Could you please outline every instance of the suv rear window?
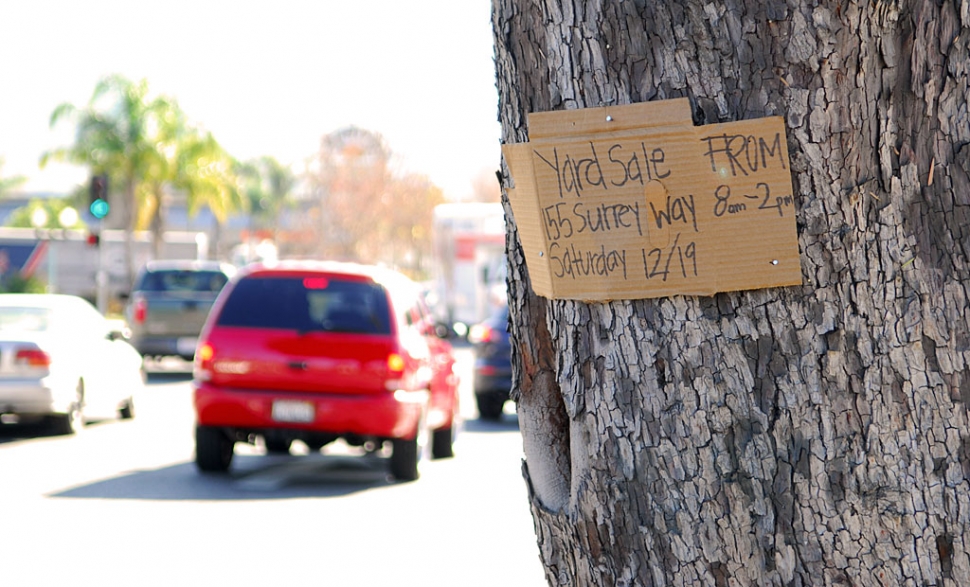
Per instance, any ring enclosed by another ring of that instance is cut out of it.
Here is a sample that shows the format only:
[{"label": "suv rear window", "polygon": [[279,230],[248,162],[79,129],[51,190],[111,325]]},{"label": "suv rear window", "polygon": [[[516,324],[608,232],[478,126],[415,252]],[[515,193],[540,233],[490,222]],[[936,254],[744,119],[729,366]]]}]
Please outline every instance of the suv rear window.
[{"label": "suv rear window", "polygon": [[319,276],[297,277],[264,277],[254,276],[242,279],[235,285],[223,306],[216,323],[221,326],[257,328],[293,329],[301,331],[325,331],[370,334],[389,334],[391,330],[387,295],[383,287],[371,282],[349,281]]},{"label": "suv rear window", "polygon": [[184,270],[156,270],[145,272],[135,289],[140,291],[159,292],[203,292],[218,293],[227,282],[228,278],[224,273],[216,271]]}]

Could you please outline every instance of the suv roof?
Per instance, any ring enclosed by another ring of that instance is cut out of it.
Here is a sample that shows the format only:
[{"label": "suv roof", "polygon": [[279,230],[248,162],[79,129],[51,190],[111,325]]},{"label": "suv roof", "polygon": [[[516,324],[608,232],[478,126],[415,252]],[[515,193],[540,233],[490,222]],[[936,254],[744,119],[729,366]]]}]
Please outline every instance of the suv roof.
[{"label": "suv roof", "polygon": [[395,281],[400,281],[403,276],[395,271],[377,266],[367,265],[349,262],[312,260],[282,260],[284,261],[250,263],[239,270],[241,276],[260,271],[308,271],[327,272],[369,276],[376,281],[383,282],[388,280]]},{"label": "suv roof", "polygon": [[393,300],[398,301],[419,297],[422,291],[420,285],[397,271],[381,267],[348,262],[308,260],[287,260],[274,262],[260,262],[248,264],[237,272],[237,278],[243,278],[256,273],[319,272],[364,277],[369,278],[385,287]]}]

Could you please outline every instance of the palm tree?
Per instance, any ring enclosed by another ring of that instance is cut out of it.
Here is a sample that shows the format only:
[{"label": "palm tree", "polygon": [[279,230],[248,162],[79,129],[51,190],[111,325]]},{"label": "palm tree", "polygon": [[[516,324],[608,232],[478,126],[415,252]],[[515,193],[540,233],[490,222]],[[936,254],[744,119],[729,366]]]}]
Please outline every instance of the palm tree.
[{"label": "palm tree", "polygon": [[270,230],[275,240],[279,217],[283,208],[287,205],[296,181],[291,169],[269,155],[258,159],[240,164],[237,171],[244,196],[250,215],[250,233],[262,230]]},{"label": "palm tree", "polygon": [[209,208],[216,220],[216,240],[218,244],[218,233],[230,214],[246,208],[246,204],[240,192],[236,172],[237,164],[215,139],[211,133],[195,129],[190,129],[181,134],[176,144],[174,163],[170,182],[173,189],[180,190],[186,194],[189,215],[195,215],[204,207]]},{"label": "palm tree", "polygon": [[131,238],[135,225],[137,204],[136,195],[142,182],[164,163],[152,136],[162,112],[168,111],[174,106],[165,98],[148,99],[148,83],[144,80],[136,83],[116,75],[104,78],[98,82],[87,106],[82,110],[69,103],[62,103],[52,113],[50,123],[52,127],[69,118],[74,120],[76,131],[74,144],[47,152],[41,158],[42,168],[51,158],[90,167],[92,175],[107,174],[110,178],[109,185],[120,189],[122,197],[119,213],[121,226],[125,231],[125,257],[130,282],[134,272]]},{"label": "palm tree", "polygon": [[147,223],[155,233],[155,243],[161,243],[162,195],[167,188],[184,189],[190,198],[190,213],[197,212],[202,201],[211,208],[218,218],[224,219],[226,213],[238,208],[239,199],[234,196],[234,181],[229,158],[211,136],[191,128],[176,101],[166,96],[150,97],[147,80],[135,82],[114,74],[99,81],[87,106],[82,109],[68,103],[60,104],[51,115],[50,124],[55,125],[70,118],[76,126],[75,144],[47,152],[42,156],[41,166],[51,158],[89,167],[92,174],[107,174],[110,178],[109,185],[122,196],[118,224],[125,232],[125,255],[129,285],[133,278],[132,231]]},{"label": "palm tree", "polygon": [[[0,175],[0,198],[5,197],[10,190],[26,182],[26,178],[20,175],[7,177]],[[0,157],[0,169],[1,171],[5,163],[5,158]]]},{"label": "palm tree", "polygon": [[148,228],[153,233],[153,245],[155,257],[159,256],[164,226],[164,194],[169,191],[180,192],[186,196],[189,215],[195,215],[204,207],[209,209],[215,217],[218,230],[232,212],[245,208],[245,203],[239,193],[235,171],[236,163],[211,134],[190,124],[181,110],[176,107],[165,113],[159,121],[158,134],[156,144],[162,157],[159,165],[141,187],[140,208],[136,226],[140,229]]}]

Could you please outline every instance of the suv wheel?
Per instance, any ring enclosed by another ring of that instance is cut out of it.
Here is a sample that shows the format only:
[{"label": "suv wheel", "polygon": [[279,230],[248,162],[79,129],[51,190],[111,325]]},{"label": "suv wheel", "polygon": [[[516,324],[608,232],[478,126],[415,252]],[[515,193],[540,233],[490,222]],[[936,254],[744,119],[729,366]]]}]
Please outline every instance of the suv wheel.
[{"label": "suv wheel", "polygon": [[454,456],[454,451],[453,447],[454,439],[454,427],[439,429],[434,431],[432,437],[432,459],[450,458]]},{"label": "suv wheel", "polygon": [[209,472],[223,472],[228,470],[232,460],[234,443],[220,428],[198,425],[196,429],[196,464],[199,470]]},{"label": "suv wheel", "polygon": [[392,439],[392,451],[390,459],[390,470],[392,475],[397,479],[403,481],[412,481],[418,479],[419,444],[419,440],[417,436],[411,440],[401,439]]}]

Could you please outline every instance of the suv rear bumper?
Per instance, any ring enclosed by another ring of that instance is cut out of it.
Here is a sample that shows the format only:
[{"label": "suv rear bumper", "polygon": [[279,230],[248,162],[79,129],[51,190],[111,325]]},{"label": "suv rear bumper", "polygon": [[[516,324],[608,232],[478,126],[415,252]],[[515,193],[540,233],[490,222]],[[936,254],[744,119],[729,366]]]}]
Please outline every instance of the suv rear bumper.
[{"label": "suv rear bumper", "polygon": [[[352,394],[285,392],[216,387],[196,380],[193,384],[193,397],[198,424],[247,430],[294,429],[335,434],[410,439],[416,436],[423,414],[428,410],[428,395],[426,391],[365,394]],[[280,421],[273,418],[273,403],[281,400],[305,402],[313,406],[313,420],[309,422]]]}]

